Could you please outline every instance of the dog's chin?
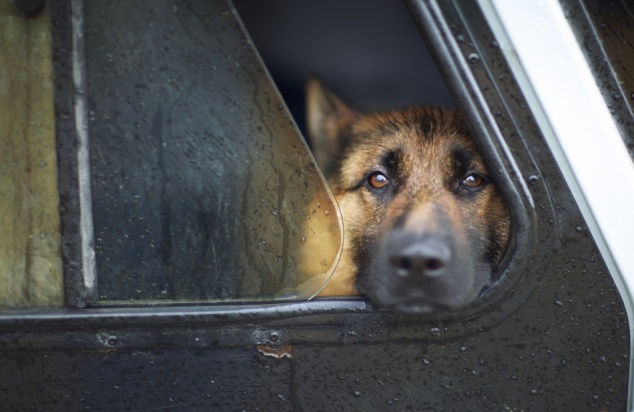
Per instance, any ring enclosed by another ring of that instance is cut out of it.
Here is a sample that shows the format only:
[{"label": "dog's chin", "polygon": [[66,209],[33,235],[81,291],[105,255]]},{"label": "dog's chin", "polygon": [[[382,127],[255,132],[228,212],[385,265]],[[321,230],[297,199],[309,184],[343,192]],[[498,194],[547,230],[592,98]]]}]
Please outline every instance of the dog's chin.
[{"label": "dog's chin", "polygon": [[384,301],[382,306],[391,310],[401,315],[426,316],[440,315],[452,312],[457,312],[471,305],[477,296],[467,297],[459,301],[455,301],[448,302],[440,300],[435,300],[428,297],[418,296],[419,297],[401,298],[390,299],[389,303]]},{"label": "dog's chin", "polygon": [[446,284],[430,286],[423,283],[398,282],[396,278],[387,283],[384,278],[378,279],[377,273],[372,273],[375,277],[370,277],[364,284],[360,285],[360,291],[379,307],[390,309],[400,314],[421,316],[438,315],[459,311],[470,305],[476,300],[483,285],[474,286],[473,273],[469,273],[461,282],[453,282]]},{"label": "dog's chin", "polygon": [[407,301],[396,304],[392,308],[393,311],[399,314],[417,316],[427,316],[441,314],[454,310],[456,310],[445,305],[421,301]]}]

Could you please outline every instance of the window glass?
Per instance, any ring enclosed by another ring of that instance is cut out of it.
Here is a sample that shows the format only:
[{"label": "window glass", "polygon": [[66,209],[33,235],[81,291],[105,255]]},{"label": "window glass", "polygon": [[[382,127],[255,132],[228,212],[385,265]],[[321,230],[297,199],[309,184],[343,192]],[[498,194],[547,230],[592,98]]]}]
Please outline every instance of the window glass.
[{"label": "window glass", "polygon": [[184,300],[188,301],[245,300],[279,297],[308,297],[322,285],[299,286],[313,275],[330,273],[337,260],[341,239],[338,213],[288,112],[230,6],[223,1],[200,2],[110,1],[85,1],[85,45],[88,98],[93,217],[99,297],[100,301]]},{"label": "window glass", "polygon": [[583,50],[616,123],[621,130],[621,134],[630,155],[634,159],[634,118],[632,114],[634,107],[634,56],[634,3],[626,1],[574,0],[560,0],[569,21]]},{"label": "window glass", "polygon": [[0,307],[27,307],[60,306],[63,301],[63,289],[57,185],[57,167],[55,143],[51,65],[51,41],[49,29],[49,16],[46,10],[33,18],[17,13],[10,2],[0,2],[0,121]]}]

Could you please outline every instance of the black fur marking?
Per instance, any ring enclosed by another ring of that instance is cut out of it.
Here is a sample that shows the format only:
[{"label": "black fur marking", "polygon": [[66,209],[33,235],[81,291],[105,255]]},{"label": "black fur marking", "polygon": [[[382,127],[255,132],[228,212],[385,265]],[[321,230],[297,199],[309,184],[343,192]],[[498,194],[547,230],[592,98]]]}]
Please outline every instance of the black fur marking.
[{"label": "black fur marking", "polygon": [[[434,115],[430,114],[429,111],[424,111],[419,113],[414,120],[415,122],[414,129],[420,131],[421,136],[432,138],[433,136],[432,132],[438,127],[436,126],[443,124],[443,120],[444,116],[442,112],[438,112],[439,119],[436,119]],[[407,125],[411,127],[412,126],[409,122]]]},{"label": "black fur marking", "polygon": [[354,136],[351,130],[351,124],[347,124],[345,128],[339,129],[337,137],[338,147],[336,151],[331,154],[331,158],[327,165],[324,165],[322,171],[327,178],[331,176],[337,176],[341,174],[341,170],[342,165],[346,160],[353,145],[352,137]]},{"label": "black fur marking", "polygon": [[403,126],[400,121],[399,121],[393,117],[390,117],[380,124],[379,129],[382,135],[389,135],[397,132],[402,129]]},{"label": "black fur marking", "polygon": [[471,153],[466,150],[460,148],[456,148],[451,153],[454,163],[453,174],[450,178],[449,185],[451,187],[457,182],[461,182],[467,175],[472,168],[473,157]]},{"label": "black fur marking", "polygon": [[356,286],[362,293],[366,289],[366,285],[370,267],[372,263],[371,260],[371,251],[375,249],[376,240],[373,236],[365,235],[365,234],[353,241],[353,260],[357,267]]},{"label": "black fur marking", "polygon": [[487,228],[487,234],[488,240],[486,249],[483,256],[484,260],[490,263],[495,271],[499,263],[499,258],[504,251],[504,246],[499,241],[496,232],[495,227],[490,224]]},{"label": "black fur marking", "polygon": [[384,166],[384,167],[392,172],[394,175],[398,168],[398,160],[400,156],[398,152],[393,150],[391,150],[384,154],[379,163]]},{"label": "black fur marking", "polygon": [[391,192],[391,195],[396,195],[403,184],[405,180],[405,175],[404,177],[402,171],[400,167],[401,159],[402,155],[400,150],[392,150],[383,155],[380,164],[388,171],[387,175],[391,182],[390,188]]}]

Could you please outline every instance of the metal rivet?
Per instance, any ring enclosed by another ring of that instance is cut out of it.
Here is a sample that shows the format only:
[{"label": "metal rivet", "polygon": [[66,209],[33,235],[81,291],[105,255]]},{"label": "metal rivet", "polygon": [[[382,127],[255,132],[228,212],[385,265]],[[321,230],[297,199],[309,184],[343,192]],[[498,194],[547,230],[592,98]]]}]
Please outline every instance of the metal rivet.
[{"label": "metal rivet", "polygon": [[280,336],[279,332],[275,331],[271,331],[269,334],[269,340],[274,343],[279,341],[280,337]]},{"label": "metal rivet", "polygon": [[119,343],[119,339],[118,337],[114,335],[111,335],[106,338],[106,344],[110,346],[115,346]]}]

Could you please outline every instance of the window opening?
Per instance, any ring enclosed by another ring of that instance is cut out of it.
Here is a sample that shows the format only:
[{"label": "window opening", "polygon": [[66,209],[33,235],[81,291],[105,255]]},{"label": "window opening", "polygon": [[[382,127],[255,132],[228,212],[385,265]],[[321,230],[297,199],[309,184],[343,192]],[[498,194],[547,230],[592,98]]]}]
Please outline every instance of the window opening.
[{"label": "window opening", "polygon": [[[461,309],[476,300],[479,292],[491,286],[507,244],[510,222],[504,200],[500,197],[489,204],[499,204],[490,220],[481,222],[480,229],[489,233],[472,236],[486,239],[489,253],[486,262],[478,256],[465,265],[458,265],[455,259],[440,257],[435,249],[432,258],[418,256],[442,244],[453,250],[474,247],[467,242],[446,245],[445,240],[428,245],[422,238],[427,236],[429,222],[413,224],[418,233],[387,252],[390,242],[380,236],[383,230],[391,230],[390,224],[373,223],[382,219],[379,215],[393,213],[399,202],[407,203],[390,188],[416,186],[405,179],[397,185],[386,170],[381,170],[381,177],[392,184],[382,191],[386,201],[377,201],[355,189],[357,198],[347,189],[375,176],[376,170],[358,170],[379,161],[355,156],[354,150],[370,152],[371,145],[387,147],[394,134],[378,133],[378,129],[387,130],[399,121],[423,124],[433,119],[432,112],[411,111],[403,118],[390,114],[360,121],[361,113],[381,113],[414,105],[455,108],[455,104],[405,4],[397,2],[293,2],[275,1],[264,4],[237,0],[235,4],[252,38],[296,118],[300,119],[313,151],[342,206],[344,226],[371,228],[344,230],[345,243],[339,270],[321,294],[328,296],[351,295],[359,289],[381,306],[395,307],[422,313],[435,313]],[[412,274],[444,273],[430,282],[406,276],[405,289],[392,292],[401,298],[420,287],[427,304],[397,304],[381,292],[400,282],[401,278],[389,280],[392,272]],[[467,278],[478,272],[479,280],[464,290],[449,286],[454,270]],[[362,134],[374,134],[373,143],[365,145],[354,144],[362,139],[358,136],[340,138],[347,130],[364,128]],[[433,123],[432,128],[459,124],[465,135],[469,134],[464,124],[453,118],[448,110],[437,116],[445,116],[443,125]],[[411,244],[421,246],[412,255],[392,257],[400,263],[382,264],[392,256]],[[450,238],[458,229],[445,218],[441,238]],[[368,156],[393,156],[393,166],[402,163],[397,152],[389,150],[381,155],[377,151]],[[413,167],[398,169],[404,175],[416,175],[422,162],[414,161]],[[481,173],[465,173],[464,179],[488,183]],[[316,74],[322,81],[312,80],[306,98],[308,78]],[[358,181],[342,180],[347,175],[355,175]],[[412,202],[402,209],[420,207]],[[394,142],[394,146],[406,146],[407,142]],[[435,266],[434,270],[420,269],[427,265]],[[322,132],[326,137],[315,139]],[[428,189],[419,184],[421,192]],[[327,141],[326,147],[319,140]]]}]

